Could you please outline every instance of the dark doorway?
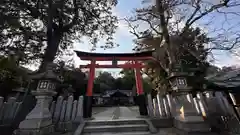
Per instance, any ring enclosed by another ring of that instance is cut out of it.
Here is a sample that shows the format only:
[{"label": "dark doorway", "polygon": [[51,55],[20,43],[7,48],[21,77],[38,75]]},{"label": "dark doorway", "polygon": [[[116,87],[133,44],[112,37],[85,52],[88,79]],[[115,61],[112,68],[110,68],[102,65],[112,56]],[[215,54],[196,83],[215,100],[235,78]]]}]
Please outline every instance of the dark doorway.
[{"label": "dark doorway", "polygon": [[129,97],[124,93],[120,91],[118,91],[114,92],[114,93],[110,95],[110,99],[114,105],[125,105],[129,104]]}]

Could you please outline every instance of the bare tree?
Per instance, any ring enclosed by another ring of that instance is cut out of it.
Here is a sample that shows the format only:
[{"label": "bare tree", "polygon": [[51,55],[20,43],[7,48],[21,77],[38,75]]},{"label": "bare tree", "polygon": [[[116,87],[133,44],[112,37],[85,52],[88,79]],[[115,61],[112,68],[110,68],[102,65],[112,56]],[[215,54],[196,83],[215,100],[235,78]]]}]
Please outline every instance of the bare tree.
[{"label": "bare tree", "polygon": [[[126,19],[127,23],[129,24],[130,32],[135,35],[137,38],[136,42],[141,45],[140,49],[153,48],[157,50],[157,58],[159,58],[160,66],[169,74],[174,67],[181,62],[179,55],[180,51],[186,51],[193,56],[200,62],[204,62],[206,59],[202,57],[203,52],[211,53],[214,50],[225,50],[232,51],[237,49],[240,44],[240,36],[239,32],[240,28],[240,15],[240,1],[236,0],[166,0],[156,0],[154,4],[149,0],[142,0],[146,7],[140,9],[136,9],[136,16]],[[191,47],[189,43],[185,43],[189,37],[189,30],[198,28],[202,34],[196,34],[190,41],[195,44],[204,45],[204,48]],[[146,29],[141,29],[143,28],[140,24],[147,26]],[[206,38],[202,40],[201,38]]]}]

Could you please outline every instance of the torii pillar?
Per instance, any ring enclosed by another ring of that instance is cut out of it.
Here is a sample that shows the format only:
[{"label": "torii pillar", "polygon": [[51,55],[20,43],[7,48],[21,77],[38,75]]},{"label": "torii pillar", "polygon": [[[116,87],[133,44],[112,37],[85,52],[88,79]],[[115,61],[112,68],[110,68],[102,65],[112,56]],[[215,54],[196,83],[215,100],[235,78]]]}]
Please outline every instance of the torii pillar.
[{"label": "torii pillar", "polygon": [[[148,114],[147,108],[146,101],[143,89],[142,78],[141,71],[140,73],[140,68],[136,68],[135,68],[135,77],[136,83],[137,99],[137,103],[139,107],[139,111],[141,116],[147,116]],[[138,61],[134,61],[134,63],[136,66],[137,67],[140,65]]]},{"label": "torii pillar", "polygon": [[96,60],[94,59],[92,60],[91,61],[90,67],[89,70],[90,68],[89,72],[88,83],[87,87],[86,96],[84,98],[83,103],[84,101],[83,106],[83,117],[86,118],[91,118],[92,116],[92,110],[93,90],[94,80],[95,72]]}]

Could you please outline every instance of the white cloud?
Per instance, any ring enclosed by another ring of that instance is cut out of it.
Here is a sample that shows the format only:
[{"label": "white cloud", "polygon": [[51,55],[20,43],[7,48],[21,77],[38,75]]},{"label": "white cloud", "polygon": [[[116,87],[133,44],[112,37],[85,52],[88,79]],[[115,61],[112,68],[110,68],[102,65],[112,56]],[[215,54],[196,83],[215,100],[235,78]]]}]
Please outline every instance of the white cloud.
[{"label": "white cloud", "polygon": [[[129,33],[129,30],[127,24],[121,19],[125,17],[119,12],[118,12],[116,8],[113,10],[113,14],[117,16],[118,16],[119,20],[118,27],[115,34],[114,35],[114,39],[115,43],[120,44],[120,47],[109,49],[103,50],[105,49],[98,48],[93,52],[102,53],[121,53],[132,52],[133,45],[132,47],[131,45],[133,44],[132,39],[134,38],[132,34]],[[78,43],[74,43],[74,50],[76,50],[90,52],[92,48],[91,48],[92,46],[88,43],[88,39],[85,37],[81,40],[84,42]],[[84,61],[80,60],[74,53],[74,57],[75,65],[77,68],[79,65],[83,65],[90,64],[90,62],[88,61]],[[119,73],[118,72],[122,69],[96,69],[96,71],[102,70],[100,71],[106,71],[111,72],[111,73],[114,77],[118,77],[119,75]],[[102,61],[100,62],[96,62],[99,64],[111,64],[111,61]],[[97,45],[99,46],[105,43],[104,40],[100,40]],[[119,64],[125,63],[123,62],[119,62]]]}]

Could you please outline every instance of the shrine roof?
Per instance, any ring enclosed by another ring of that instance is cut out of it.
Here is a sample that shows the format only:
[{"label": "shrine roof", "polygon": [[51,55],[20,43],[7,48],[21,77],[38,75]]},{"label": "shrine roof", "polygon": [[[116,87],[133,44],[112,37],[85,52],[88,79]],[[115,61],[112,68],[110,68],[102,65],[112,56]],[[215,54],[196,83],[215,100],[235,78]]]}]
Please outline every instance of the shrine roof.
[{"label": "shrine roof", "polygon": [[131,53],[97,53],[87,52],[79,51],[75,51],[75,52],[79,58],[86,60],[88,59],[95,58],[107,58],[122,57],[120,58],[127,57],[137,58],[142,57],[151,57],[153,52],[155,51],[146,51]]},{"label": "shrine roof", "polygon": [[225,72],[221,72],[214,75],[210,75],[204,78],[208,81],[208,82],[212,84],[212,86],[214,85],[220,88],[224,88],[226,90],[233,89],[239,91],[238,89],[240,86],[240,69],[238,69],[234,70]]}]

